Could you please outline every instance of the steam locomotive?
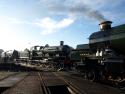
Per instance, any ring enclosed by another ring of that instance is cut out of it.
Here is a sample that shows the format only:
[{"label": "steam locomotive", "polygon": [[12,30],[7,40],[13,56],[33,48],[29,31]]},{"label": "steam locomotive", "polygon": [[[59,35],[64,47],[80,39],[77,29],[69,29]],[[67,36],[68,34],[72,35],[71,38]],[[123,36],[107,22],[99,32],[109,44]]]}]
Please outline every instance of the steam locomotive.
[{"label": "steam locomotive", "polygon": [[88,55],[87,55],[82,58],[84,63],[85,63],[84,70],[85,68],[84,73],[86,78],[93,81],[102,80],[109,80],[115,83],[120,83],[124,81],[125,79],[125,45],[125,24],[113,27],[111,27],[111,21],[105,21],[101,23],[100,24],[100,31],[92,33],[89,38],[89,46],[92,53]]},{"label": "steam locomotive", "polygon": [[62,62],[67,58],[69,57],[71,49],[73,48],[67,45],[64,45],[64,43],[65,42],[61,41],[59,46],[50,46],[47,44],[44,46],[34,46],[30,48],[30,50],[27,49],[21,52],[20,53],[20,59],[24,61],[28,61],[29,60],[34,63],[41,63],[50,61],[51,62]]}]

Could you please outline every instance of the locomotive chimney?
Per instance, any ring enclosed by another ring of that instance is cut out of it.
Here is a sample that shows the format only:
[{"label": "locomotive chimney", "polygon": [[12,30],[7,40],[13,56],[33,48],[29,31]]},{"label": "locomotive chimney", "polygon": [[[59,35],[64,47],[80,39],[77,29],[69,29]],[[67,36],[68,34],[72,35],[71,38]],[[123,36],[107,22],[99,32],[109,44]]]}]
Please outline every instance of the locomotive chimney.
[{"label": "locomotive chimney", "polygon": [[100,25],[100,30],[103,31],[111,29],[111,26],[112,22],[110,21],[106,21],[102,22],[98,25]]},{"label": "locomotive chimney", "polygon": [[60,41],[60,46],[63,46],[64,45],[64,41]]}]

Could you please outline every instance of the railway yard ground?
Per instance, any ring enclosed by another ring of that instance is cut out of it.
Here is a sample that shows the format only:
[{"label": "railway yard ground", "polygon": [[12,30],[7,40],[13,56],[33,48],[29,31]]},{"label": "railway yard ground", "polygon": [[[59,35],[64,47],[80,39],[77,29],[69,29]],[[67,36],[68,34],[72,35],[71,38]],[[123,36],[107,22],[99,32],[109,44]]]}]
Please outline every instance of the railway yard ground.
[{"label": "railway yard ground", "polygon": [[0,67],[0,94],[125,94],[125,91],[123,86],[122,89],[105,84],[98,82],[93,82],[84,79],[83,75],[78,72],[74,70],[70,71],[55,71],[54,68],[44,64],[44,65],[39,66],[23,64],[2,64],[1,62]]},{"label": "railway yard ground", "polygon": [[2,77],[0,81],[0,93],[3,94],[125,94],[125,91],[121,90],[118,88],[112,87],[108,85],[99,83],[93,82],[86,80],[83,79],[81,75],[76,72],[72,71],[64,71],[52,72],[48,71],[42,72],[44,71],[39,72],[35,72],[31,71],[33,72],[0,72],[0,75],[5,75],[0,77]]}]

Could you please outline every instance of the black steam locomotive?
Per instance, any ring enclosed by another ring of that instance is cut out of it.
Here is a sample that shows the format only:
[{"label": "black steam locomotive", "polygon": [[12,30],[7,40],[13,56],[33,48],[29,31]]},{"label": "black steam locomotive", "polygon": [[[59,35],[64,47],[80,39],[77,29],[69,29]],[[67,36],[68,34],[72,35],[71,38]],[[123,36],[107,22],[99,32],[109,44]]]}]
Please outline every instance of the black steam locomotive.
[{"label": "black steam locomotive", "polygon": [[66,45],[65,46],[63,41],[61,41],[59,46],[50,46],[47,44],[44,46],[34,46],[29,49],[31,50],[25,49],[24,51],[20,52],[20,60],[26,61],[30,61],[37,64],[37,63],[41,63],[45,62],[45,63],[49,61],[52,62],[62,62],[67,58],[69,58],[70,52],[72,48],[70,46]]},{"label": "black steam locomotive", "polygon": [[125,43],[125,24],[113,27],[111,27],[111,21],[106,21],[101,23],[100,24],[100,31],[92,33],[89,38],[89,43],[90,49],[92,53],[83,57],[82,57],[84,64],[85,62],[84,70],[85,68],[84,73],[86,78],[92,80],[92,81],[99,80],[109,80],[116,83],[121,82],[123,82],[125,79]]}]

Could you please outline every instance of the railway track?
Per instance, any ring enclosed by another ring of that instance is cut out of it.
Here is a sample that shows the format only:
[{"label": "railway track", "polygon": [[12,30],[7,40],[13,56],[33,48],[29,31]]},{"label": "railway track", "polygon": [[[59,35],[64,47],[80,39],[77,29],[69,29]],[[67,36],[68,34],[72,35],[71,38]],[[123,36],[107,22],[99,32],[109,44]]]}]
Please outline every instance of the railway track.
[{"label": "railway track", "polygon": [[70,93],[71,94],[87,94],[87,92],[85,92],[85,91],[78,88],[78,87],[68,80],[60,76],[55,73],[54,74],[64,81],[65,81],[65,82],[68,86],[67,87]]},{"label": "railway track", "polygon": [[85,91],[81,90],[77,87],[76,87],[71,83],[69,83],[67,82],[69,81],[65,82],[69,84],[68,85],[68,89],[71,94],[87,94]]},{"label": "railway track", "polygon": [[71,74],[67,73],[69,74],[65,73],[61,73],[62,72],[58,73],[55,73],[55,75],[59,76],[62,80],[63,78],[65,82],[66,80],[66,84],[67,82],[69,86],[69,89],[71,89],[71,93],[73,90],[73,93],[70,94],[125,94],[125,92],[118,89],[119,88],[111,87],[111,86],[100,83],[96,83],[95,81],[95,83],[90,81],[88,81],[84,79],[80,78],[82,77],[77,77],[77,74],[69,73]]},{"label": "railway track", "polygon": [[38,72],[38,73],[40,80],[41,86],[43,90],[43,93],[46,94],[51,94],[50,90],[47,88],[44,82],[42,73]]},{"label": "railway track", "polygon": [[89,81],[84,80],[81,78],[79,78],[69,74],[69,73],[52,72],[31,72],[21,81],[14,86],[3,93],[1,94],[125,94],[116,89],[101,84],[95,83],[93,83]]},{"label": "railway track", "polygon": [[[52,75],[56,78],[54,78],[50,80],[53,82],[48,83],[50,82],[47,82],[47,79],[49,77],[51,76],[49,74],[48,76],[48,77],[46,75],[46,78],[44,74],[45,73],[40,72],[42,73],[38,72],[39,77],[41,82],[42,88],[44,92],[44,94],[59,94],[57,93],[62,94],[87,94],[85,91],[81,90],[77,87],[75,86],[70,82],[58,75],[55,74],[57,73],[51,73],[51,75]],[[60,86],[59,83],[57,83],[57,79],[60,80]],[[46,85],[48,84],[52,83],[50,84],[52,84],[52,86]],[[50,88],[57,88],[55,92],[55,89],[53,89],[53,90]],[[52,80],[56,80],[54,81],[52,81]],[[62,89],[59,89],[60,88]]]}]

